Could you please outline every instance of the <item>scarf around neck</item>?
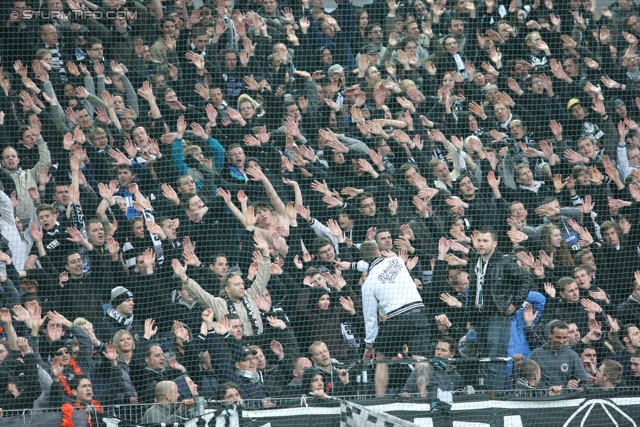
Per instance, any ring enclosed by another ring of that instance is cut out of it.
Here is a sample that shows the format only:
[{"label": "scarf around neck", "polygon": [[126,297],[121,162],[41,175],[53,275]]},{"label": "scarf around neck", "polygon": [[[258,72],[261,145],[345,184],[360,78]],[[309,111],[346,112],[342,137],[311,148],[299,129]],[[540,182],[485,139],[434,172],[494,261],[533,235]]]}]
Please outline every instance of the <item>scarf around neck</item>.
[{"label": "scarf around neck", "polygon": [[[246,296],[240,300],[244,306],[248,316],[251,322],[253,330],[255,335],[261,334],[259,328],[259,324],[256,315],[251,306]],[[230,299],[228,295],[225,295],[224,298],[227,303],[229,313],[238,315],[234,305],[234,301]]]},{"label": "scarf around neck", "polygon": [[118,324],[124,326],[128,331],[131,326],[134,319],[134,316],[132,315],[127,318],[122,317],[113,306],[109,306],[107,310],[107,315],[115,320]]}]

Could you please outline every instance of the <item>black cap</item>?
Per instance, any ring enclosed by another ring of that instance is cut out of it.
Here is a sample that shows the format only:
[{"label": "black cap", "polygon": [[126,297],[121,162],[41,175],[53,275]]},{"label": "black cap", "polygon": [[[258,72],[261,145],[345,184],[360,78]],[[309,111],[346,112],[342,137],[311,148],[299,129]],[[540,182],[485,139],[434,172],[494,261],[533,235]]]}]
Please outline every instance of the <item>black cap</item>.
[{"label": "black cap", "polygon": [[237,350],[236,350],[234,362],[239,362],[243,360],[250,355],[257,355],[257,351],[253,350],[248,347],[241,347]]}]

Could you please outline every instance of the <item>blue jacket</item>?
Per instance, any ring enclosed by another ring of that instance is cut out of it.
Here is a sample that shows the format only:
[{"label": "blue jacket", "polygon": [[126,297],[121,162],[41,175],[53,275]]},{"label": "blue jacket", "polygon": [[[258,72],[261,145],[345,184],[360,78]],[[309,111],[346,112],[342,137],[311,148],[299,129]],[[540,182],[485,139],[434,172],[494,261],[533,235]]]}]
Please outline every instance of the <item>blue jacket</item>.
[{"label": "blue jacket", "polygon": [[[183,145],[183,138],[177,138],[172,145],[172,160],[176,169],[180,175],[184,175],[188,174],[188,167],[185,161]],[[225,149],[218,141],[210,136],[207,140],[207,144],[210,149],[210,154],[212,155],[214,168],[218,171],[221,171],[224,165],[225,155]],[[200,190],[204,182],[200,181],[196,183],[196,189]],[[208,197],[216,197],[215,190],[213,195],[204,195]]]},{"label": "blue jacket", "polygon": [[[511,319],[511,335],[508,348],[508,356],[511,357],[516,354],[522,354],[527,360],[532,351],[528,343],[525,332],[526,326],[523,314],[524,308],[528,305],[532,305],[534,314],[537,310],[538,314],[534,320],[534,324],[537,324],[542,316],[546,302],[546,298],[543,294],[533,291],[529,291],[528,295],[525,302],[522,307],[517,310],[515,314]],[[512,376],[513,362],[509,361],[507,368],[508,374]]]}]

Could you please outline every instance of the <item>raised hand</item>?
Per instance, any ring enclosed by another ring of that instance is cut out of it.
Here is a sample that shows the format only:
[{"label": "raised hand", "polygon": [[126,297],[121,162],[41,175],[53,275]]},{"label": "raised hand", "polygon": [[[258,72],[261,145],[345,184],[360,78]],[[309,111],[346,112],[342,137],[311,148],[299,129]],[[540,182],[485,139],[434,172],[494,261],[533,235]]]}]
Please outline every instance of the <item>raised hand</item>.
[{"label": "raised hand", "polygon": [[30,226],[30,231],[32,236],[36,242],[38,242],[42,241],[43,237],[43,232],[41,228],[34,222],[32,222]]},{"label": "raised hand", "polygon": [[311,217],[310,208],[305,206],[301,204],[296,204],[295,207],[296,211],[304,220],[308,222],[311,221]]},{"label": "raised hand", "polygon": [[544,289],[546,294],[551,298],[555,298],[556,294],[556,291],[554,286],[550,283],[544,283]]},{"label": "raised hand", "polygon": [[442,293],[444,294],[440,294],[440,300],[446,304],[451,307],[459,307],[459,308],[463,306],[461,302],[458,299],[451,295],[447,293]]},{"label": "raised hand", "polygon": [[157,334],[158,328],[155,324],[155,320],[150,318],[145,320],[144,329],[144,338],[148,340],[152,338],[153,336]]},{"label": "raised hand", "polygon": [[60,325],[69,329],[73,327],[73,324],[66,317],[59,313],[55,311],[51,311],[47,313],[47,317],[49,318],[51,322],[55,324]]},{"label": "raised hand", "polygon": [[268,256],[269,256],[269,247],[267,243],[261,235],[257,233],[254,233],[254,248],[261,251],[263,256],[263,257]]},{"label": "raised hand", "polygon": [[[229,320],[225,317],[223,317],[218,321],[213,323],[212,325],[214,330],[216,334],[221,335],[225,335],[230,332],[231,328]],[[211,315],[213,318],[213,313]]]},{"label": "raised hand", "polygon": [[276,317],[272,316],[267,316],[267,320],[270,326],[274,328],[283,330],[286,329],[286,323],[282,320]]},{"label": "raised hand", "polygon": [[29,313],[25,308],[20,305],[15,305],[12,309],[14,313],[13,320],[17,321],[18,322],[25,323],[27,327],[31,328],[32,327],[31,322],[31,317]]},{"label": "raised hand", "polygon": [[354,303],[351,298],[352,297],[343,298],[345,297],[340,297],[339,301],[342,308],[353,316],[354,315],[356,314],[356,311],[354,307]]},{"label": "raised hand", "polygon": [[590,312],[597,313],[601,313],[603,310],[600,305],[593,301],[584,298],[580,300],[581,305],[584,307],[585,311]]},{"label": "raised hand", "polygon": [[66,240],[76,243],[81,243],[85,240],[81,232],[76,228],[67,228],[66,230],[70,237]]},{"label": "raised hand", "polygon": [[189,332],[187,328],[180,322],[176,320],[174,320],[173,325],[173,332],[175,337],[180,340],[184,342],[189,340]]},{"label": "raised hand", "polygon": [[539,311],[533,312],[533,307],[530,303],[524,308],[523,313],[523,317],[527,326],[532,326],[535,319],[539,313]]}]

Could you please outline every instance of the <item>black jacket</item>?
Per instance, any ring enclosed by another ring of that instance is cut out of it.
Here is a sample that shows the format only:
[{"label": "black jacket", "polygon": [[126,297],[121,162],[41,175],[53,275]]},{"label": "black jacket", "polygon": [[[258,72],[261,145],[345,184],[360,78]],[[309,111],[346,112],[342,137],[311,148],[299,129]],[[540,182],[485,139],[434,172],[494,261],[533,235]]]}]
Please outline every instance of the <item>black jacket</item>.
[{"label": "black jacket", "polygon": [[471,318],[479,318],[505,315],[510,304],[520,307],[525,301],[532,284],[532,277],[516,263],[514,259],[496,250],[489,260],[483,285],[484,305],[482,310],[475,308],[475,295],[477,283],[476,266],[478,262],[478,254],[470,253],[468,265],[469,271],[470,295],[474,301],[469,306]]},{"label": "black jacket", "polygon": [[630,296],[617,307],[617,318],[621,320],[621,324],[640,324],[640,302],[631,296]]},{"label": "black jacket", "polygon": [[136,343],[142,340],[144,333],[144,325],[135,315],[132,320],[126,319],[120,316],[116,311],[114,307],[110,305],[105,316],[97,327],[97,336],[100,341],[105,342],[112,341],[116,333],[121,329],[127,330],[131,335]]},{"label": "black jacket", "polygon": [[21,369],[21,379],[24,388],[19,396],[15,397],[11,393],[5,392],[0,396],[0,405],[5,411],[12,410],[32,409],[34,401],[39,397],[42,391],[38,378],[37,360],[34,353],[28,353],[24,355],[24,362]]}]

